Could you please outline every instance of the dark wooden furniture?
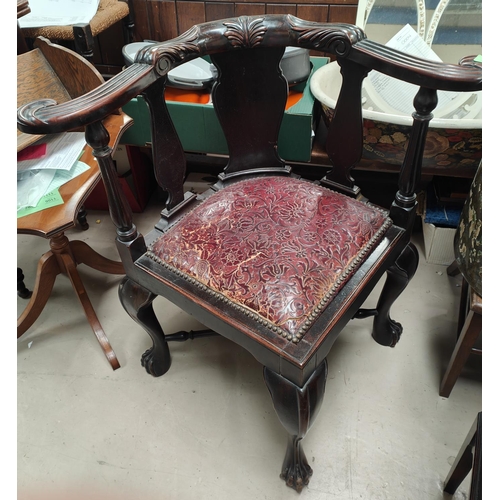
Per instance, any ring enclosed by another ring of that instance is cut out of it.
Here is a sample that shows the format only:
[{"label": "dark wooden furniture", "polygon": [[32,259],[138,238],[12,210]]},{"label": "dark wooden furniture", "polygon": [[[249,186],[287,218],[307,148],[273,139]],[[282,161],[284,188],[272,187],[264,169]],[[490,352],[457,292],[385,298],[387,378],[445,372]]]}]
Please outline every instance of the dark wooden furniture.
[{"label": "dark wooden furniture", "polygon": [[[18,110],[18,126],[21,131],[37,134],[66,130],[84,122],[87,140],[99,161],[110,205],[110,214],[117,228],[117,244],[127,275],[120,285],[120,298],[127,313],[147,331],[154,345],[142,355],[142,364],[153,377],[163,375],[171,366],[168,341],[196,337],[194,332],[165,335],[154,313],[153,300],[160,294],[195,316],[202,324],[246,348],[264,367],[264,377],[279,418],[290,436],[281,474],[286,484],[300,491],[312,473],[300,443],[320,409],[327,377],[327,356],[340,332],[351,319],[373,317],[372,337],[381,345],[395,347],[403,327],[390,317],[390,309],[417,269],[418,253],[410,239],[416,208],[415,184],[418,180],[427,126],[437,102],[436,89],[467,91],[481,89],[481,70],[431,62],[410,57],[367,40],[361,29],[349,24],[317,24],[284,14],[225,19],[195,26],[176,39],[146,48],[137,55],[137,62],[88,95],[57,106],[37,101]],[[342,66],[344,81],[335,117],[329,129],[326,149],[333,167],[318,183],[295,176],[277,154],[278,133],[289,88],[278,67],[286,44],[333,54]],[[361,158],[362,144],[361,82],[371,68],[422,86],[415,98],[414,129],[400,175],[399,189],[389,212],[356,199],[359,191],[350,175],[351,167]],[[210,54],[219,75],[212,92],[214,106],[228,142],[229,159],[217,182],[202,196],[184,191],[185,155],[165,106],[164,91],[167,71],[181,63]],[[157,181],[167,194],[167,203],[154,229],[144,236],[138,232],[111,162],[108,135],[102,119],[141,92],[151,110],[153,156]],[[375,309],[360,309],[365,299],[383,275],[388,276]]]},{"label": "dark wooden furniture", "polygon": [[452,390],[470,356],[482,354],[482,350],[475,345],[482,331],[482,165],[480,165],[472,182],[469,194],[463,208],[454,241],[455,261],[447,268],[447,273],[452,276],[462,274],[462,286],[458,318],[457,341],[441,382],[439,393],[441,397],[449,397]]},{"label": "dark wooden furniture", "polygon": [[[40,258],[34,288],[29,302],[18,320],[17,327],[18,338],[30,328],[42,311],[51,293],[56,277],[61,273],[68,276],[90,324],[111,366],[115,369],[120,366],[93,308],[76,267],[82,263],[103,272],[117,274],[124,274],[122,263],[104,258],[83,241],[69,241],[65,233],[67,229],[84,224],[81,209],[86,198],[101,178],[97,162],[89,147],[85,147],[81,160],[91,168],[58,189],[65,203],[60,205],[17,219],[17,233],[30,234],[43,237],[49,240],[50,250]],[[51,43],[45,39],[38,39],[35,49],[18,56],[17,62],[18,92],[18,105],[28,102],[33,96],[51,98],[60,103],[69,101],[99,86],[104,80],[91,64],[73,51]],[[109,115],[106,119],[111,149],[116,146],[121,135],[131,123],[131,118],[121,113]],[[19,151],[40,137],[19,133],[17,142]],[[18,292],[29,298],[27,289],[24,285],[22,271],[18,268]]]},{"label": "dark wooden furniture", "polygon": [[[32,293],[26,286],[24,282],[24,276],[23,272],[21,268],[17,268],[17,293],[20,298],[26,299],[31,297]],[[18,21],[17,24],[17,55],[24,54],[22,53],[28,52],[29,49],[23,36]],[[27,14],[31,11],[27,0],[17,0],[17,19]]]},{"label": "dark wooden furniture", "polygon": [[[315,135],[311,153],[311,159],[307,162],[297,162],[293,161],[287,162],[293,167],[294,171],[298,171],[310,178],[321,178],[331,167],[331,163],[326,148],[326,143],[328,130],[323,120],[319,119],[315,131]],[[227,161],[226,155],[210,156],[200,153],[186,151],[186,157],[188,161],[188,166],[192,167],[193,171],[207,170],[216,172],[218,168],[223,168]],[[445,177],[463,178],[472,180],[476,173],[476,168],[456,166],[448,169],[437,169],[433,167],[422,167],[422,177],[426,183],[431,181],[434,176]],[[358,172],[363,171],[368,172],[397,175],[400,170],[400,165],[365,158],[361,158],[359,162],[354,166],[353,171]]]},{"label": "dark wooden furniture", "polygon": [[482,412],[479,412],[464,442],[444,483],[444,491],[452,496],[468,474],[472,471],[469,500],[482,500]]},{"label": "dark wooden furniture", "polygon": [[26,286],[24,282],[25,277],[24,276],[22,269],[18,267],[17,270],[17,293],[20,298],[26,299],[31,297],[33,292],[29,290]]},{"label": "dark wooden furniture", "polygon": [[[120,70],[123,63],[119,49],[118,52],[120,60],[116,62],[116,57],[111,58],[106,53],[100,54],[98,58],[94,58],[96,41],[101,34],[121,23],[123,45],[134,41],[134,24],[133,5],[131,0],[101,0],[97,12],[88,24],[78,24],[66,26],[49,26],[34,28],[21,28],[22,35],[27,39],[34,40],[39,37],[44,37],[54,42],[71,43],[71,48],[94,64],[103,74],[113,70],[113,75]],[[109,51],[114,46],[108,42],[109,47],[104,46],[99,52]],[[114,72],[112,66],[118,64],[118,68]],[[116,33],[111,36],[116,39]]]},{"label": "dark wooden furniture", "polygon": [[465,278],[462,283],[462,288],[458,326],[459,330],[458,338],[440,384],[439,394],[443,397],[449,397],[467,361],[472,354],[477,355],[481,355],[483,350],[476,348],[476,343],[482,331],[482,298],[469,287]]},{"label": "dark wooden furniture", "polygon": [[[17,25],[17,53],[18,55],[28,51],[29,49],[27,45],[24,37],[22,34],[20,26],[18,20]],[[30,13],[30,9],[29,4],[27,0],[17,0],[17,18],[19,21],[19,18]]]}]

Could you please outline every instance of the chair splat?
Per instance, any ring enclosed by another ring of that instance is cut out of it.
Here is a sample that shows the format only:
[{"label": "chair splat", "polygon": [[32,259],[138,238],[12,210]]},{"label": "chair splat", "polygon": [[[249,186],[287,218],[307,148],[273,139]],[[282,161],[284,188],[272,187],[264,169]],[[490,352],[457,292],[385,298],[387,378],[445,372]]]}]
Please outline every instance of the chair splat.
[{"label": "chair splat", "polygon": [[[284,171],[284,162],[277,154],[277,146],[279,131],[283,116],[288,93],[288,85],[280,70],[279,64],[284,51],[283,47],[251,50],[245,49],[212,55],[212,60],[218,70],[218,77],[212,92],[214,107],[225,135],[229,151],[229,161],[224,171],[224,176],[247,170],[266,167],[274,171]],[[260,102],[259,106],[254,105],[255,101]]]}]

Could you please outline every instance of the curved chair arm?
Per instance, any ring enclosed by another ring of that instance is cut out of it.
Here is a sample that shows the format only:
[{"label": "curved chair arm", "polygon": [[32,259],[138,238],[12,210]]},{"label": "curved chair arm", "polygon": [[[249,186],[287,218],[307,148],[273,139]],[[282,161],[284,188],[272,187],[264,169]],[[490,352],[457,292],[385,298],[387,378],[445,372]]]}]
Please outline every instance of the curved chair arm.
[{"label": "curved chair arm", "polygon": [[385,46],[370,40],[362,40],[353,47],[353,53],[351,59],[366,67],[370,67],[380,72],[410,83],[432,89],[448,91],[460,91],[473,92],[482,90],[482,70],[476,66],[451,64],[428,60],[413,56]]},{"label": "curved chair arm", "polygon": [[128,102],[151,84],[157,77],[154,72],[154,68],[144,64],[134,64],[125,70],[90,92],[65,103],[58,104],[52,99],[38,100],[19,107],[17,126],[20,131],[31,134],[48,134],[64,132],[102,120]]},{"label": "curved chair arm", "polygon": [[[409,55],[366,39],[364,32],[358,27],[348,24],[327,24],[304,21],[291,15],[268,15],[236,18],[210,22],[195,26],[177,38],[142,49],[137,55],[135,63],[90,93],[66,103],[57,105],[54,101],[45,100],[25,105],[18,111],[18,128],[23,132],[37,134],[62,132],[101,120],[144,90],[156,80],[164,76],[173,68],[191,59],[227,50],[237,50],[256,47],[296,46],[329,53],[338,59],[348,59],[368,70],[373,69],[405,81],[430,89],[456,91],[477,91],[482,89],[482,69],[472,66],[463,66],[430,61]],[[265,36],[272,29],[273,36]]]}]

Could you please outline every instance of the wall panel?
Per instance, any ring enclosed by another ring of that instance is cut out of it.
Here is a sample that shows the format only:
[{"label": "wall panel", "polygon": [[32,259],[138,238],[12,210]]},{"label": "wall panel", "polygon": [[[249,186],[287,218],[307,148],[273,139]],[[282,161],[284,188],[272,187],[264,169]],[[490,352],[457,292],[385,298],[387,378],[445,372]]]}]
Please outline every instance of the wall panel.
[{"label": "wall panel", "polygon": [[266,14],[291,14],[295,16],[297,11],[297,4],[285,4],[267,3],[266,6]]},{"label": "wall panel", "polygon": [[177,9],[177,19],[178,33],[180,34],[186,31],[194,25],[202,23],[206,21],[205,12],[205,2],[191,1],[176,1]]},{"label": "wall panel", "polygon": [[177,6],[175,1],[164,1],[154,0],[152,1],[148,1],[148,20],[150,36],[150,39],[157,41],[162,41],[174,38],[178,35],[177,16]]},{"label": "wall panel", "polygon": [[142,41],[146,39],[152,39],[149,27],[149,0],[129,0],[132,4],[134,12],[134,32],[136,41]]},{"label": "wall panel", "polygon": [[328,5],[319,5],[301,4],[297,4],[297,17],[308,20],[319,22],[327,22],[328,16]]},{"label": "wall panel", "polygon": [[235,16],[240,16],[245,15],[249,16],[265,14],[266,12],[266,3],[235,3]]},{"label": "wall panel", "polygon": [[205,9],[206,15],[206,20],[209,21],[227,18],[235,16],[235,3],[230,3],[207,1]]},{"label": "wall panel", "polygon": [[357,5],[347,6],[338,6],[330,5],[329,10],[328,22],[347,23],[354,24],[356,20],[357,10]]},{"label": "wall panel", "polygon": [[[223,0],[128,0],[133,4],[135,28],[135,41],[151,40],[162,41],[174,38],[188,29],[195,24],[234,16],[270,14],[291,14],[307,20],[319,22],[340,22],[355,23],[358,0],[302,0],[298,1],[282,0],[261,1],[251,0],[238,0],[234,2]],[[103,63],[118,67],[124,64],[121,51],[116,49],[117,39],[110,40],[102,38],[101,45]]]}]

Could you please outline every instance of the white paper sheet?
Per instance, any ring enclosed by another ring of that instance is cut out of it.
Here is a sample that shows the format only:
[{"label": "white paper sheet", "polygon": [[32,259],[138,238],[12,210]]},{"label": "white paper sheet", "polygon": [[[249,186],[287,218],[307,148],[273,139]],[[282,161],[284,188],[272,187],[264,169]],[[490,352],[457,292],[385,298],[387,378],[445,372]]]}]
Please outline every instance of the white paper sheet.
[{"label": "white paper sheet", "polygon": [[85,24],[89,23],[96,13],[101,0],[29,0],[30,13],[18,19],[19,24],[21,28],[32,28],[48,26],[61,26],[72,25],[81,23]]},{"label": "white paper sheet", "polygon": [[57,189],[61,186],[84,172],[90,168],[87,164],[77,160],[69,170],[64,170],[48,169],[36,171],[29,171],[29,175],[25,178],[17,183],[17,210],[29,207],[35,207],[43,196]]},{"label": "white paper sheet", "polygon": [[54,178],[56,170],[42,170],[40,171],[30,171],[28,176],[17,182],[17,210],[18,210],[28,207],[35,207],[46,192],[49,192],[48,189]]},{"label": "white paper sheet", "polygon": [[[394,108],[404,113],[410,114],[414,111],[413,100],[418,90],[418,86],[405,82],[396,79],[375,71],[371,71],[368,77],[376,92],[388,103]],[[433,50],[426,43],[411,26],[408,24],[398,32],[386,45],[387,46],[417,57],[441,62],[441,60]],[[438,91],[438,108],[449,104],[457,95],[458,93]]]},{"label": "white paper sheet", "polygon": [[47,150],[45,156],[38,159],[17,161],[17,209],[36,206],[42,197],[83,172],[89,168],[86,164],[78,161],[86,143],[83,132],[69,132],[65,133],[46,136],[39,140],[38,143],[47,143]]},{"label": "white paper sheet", "polygon": [[86,144],[85,137],[83,132],[71,132],[67,133],[46,136],[37,143],[47,143],[47,151],[45,157],[38,159],[17,161],[18,181],[21,176],[20,172],[31,170],[56,169],[69,170],[79,158]]}]

